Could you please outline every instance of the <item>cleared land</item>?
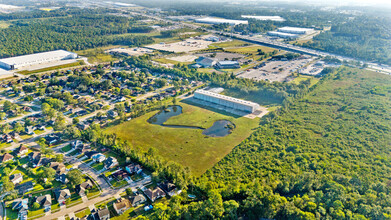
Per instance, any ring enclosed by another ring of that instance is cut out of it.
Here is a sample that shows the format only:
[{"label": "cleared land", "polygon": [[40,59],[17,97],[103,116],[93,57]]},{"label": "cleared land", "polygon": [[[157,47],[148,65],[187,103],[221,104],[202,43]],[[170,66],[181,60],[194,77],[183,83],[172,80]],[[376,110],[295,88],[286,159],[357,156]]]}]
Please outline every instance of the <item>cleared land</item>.
[{"label": "cleared land", "polygon": [[212,126],[215,121],[225,119],[234,123],[236,127],[231,134],[225,137],[216,138],[208,137],[202,134],[202,130],[182,128],[173,128],[150,124],[146,121],[159,111],[152,112],[140,117],[113,127],[108,128],[105,132],[110,133],[116,133],[118,137],[129,141],[134,146],[146,151],[152,147],[157,149],[158,154],[167,159],[172,160],[190,168],[193,174],[200,175],[219,161],[232,150],[232,148],[239,144],[253,132],[252,130],[258,126],[259,120],[233,116],[223,112],[218,112],[209,108],[201,108],[196,105],[180,102],[184,112],[180,115],[171,118],[164,124],[197,126],[205,128]]}]

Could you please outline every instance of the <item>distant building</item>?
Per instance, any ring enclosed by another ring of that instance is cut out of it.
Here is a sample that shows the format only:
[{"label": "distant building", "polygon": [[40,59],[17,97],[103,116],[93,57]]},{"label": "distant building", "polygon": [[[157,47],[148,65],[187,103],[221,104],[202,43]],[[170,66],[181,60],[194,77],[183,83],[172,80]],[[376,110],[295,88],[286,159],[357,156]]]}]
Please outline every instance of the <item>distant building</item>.
[{"label": "distant building", "polygon": [[228,23],[230,25],[247,24],[248,24],[248,21],[246,20],[233,20],[231,19],[217,18],[206,17],[204,18],[195,19],[195,22],[199,23],[214,24],[221,24]]},{"label": "distant building", "polygon": [[28,66],[47,63],[57,61],[69,59],[75,59],[79,56],[75,53],[70,52],[63,50],[57,50],[53,51],[20,56],[2,59],[0,59],[0,67],[6,69],[10,70],[17,69]]},{"label": "distant building", "polygon": [[196,64],[200,65],[201,67],[206,68],[214,66],[216,64],[216,60],[215,60],[211,58],[205,57],[200,57],[195,60]]},{"label": "distant building", "polygon": [[260,106],[256,103],[251,102],[219,94],[200,89],[195,91],[194,96],[195,99],[198,99],[218,105],[233,109],[252,113],[257,110]]},{"label": "distant building", "polygon": [[306,34],[310,33],[314,31],[315,30],[311,28],[307,28],[291,27],[284,27],[280,28],[277,28],[278,32],[288,33],[295,34]]},{"label": "distant building", "polygon": [[295,39],[299,37],[299,35],[295,34],[281,32],[275,31],[270,31],[266,33],[270,36],[274,36],[287,39]]},{"label": "distant building", "polygon": [[216,67],[220,69],[235,69],[240,68],[240,66],[239,62],[235,61],[219,61],[218,63],[217,61]]}]

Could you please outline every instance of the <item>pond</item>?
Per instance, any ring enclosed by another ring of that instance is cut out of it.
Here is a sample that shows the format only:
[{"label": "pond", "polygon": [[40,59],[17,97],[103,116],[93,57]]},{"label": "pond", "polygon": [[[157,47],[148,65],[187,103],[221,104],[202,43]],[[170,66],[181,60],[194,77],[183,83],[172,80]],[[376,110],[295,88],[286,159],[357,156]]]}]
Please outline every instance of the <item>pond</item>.
[{"label": "pond", "polygon": [[202,133],[203,134],[210,137],[223,137],[229,135],[235,127],[235,125],[231,122],[227,120],[221,120],[214,122],[214,124],[209,128],[204,130]]},{"label": "pond", "polygon": [[170,106],[166,108],[166,109],[159,112],[150,118],[148,120],[149,123],[158,125],[166,127],[176,128],[195,129],[205,130],[201,133],[203,134],[210,137],[223,137],[229,135],[235,127],[233,123],[227,120],[221,120],[214,122],[214,124],[210,127],[206,129],[199,127],[195,126],[175,125],[166,125],[164,124],[169,118],[182,114],[182,107],[178,105],[173,105],[175,106]]}]

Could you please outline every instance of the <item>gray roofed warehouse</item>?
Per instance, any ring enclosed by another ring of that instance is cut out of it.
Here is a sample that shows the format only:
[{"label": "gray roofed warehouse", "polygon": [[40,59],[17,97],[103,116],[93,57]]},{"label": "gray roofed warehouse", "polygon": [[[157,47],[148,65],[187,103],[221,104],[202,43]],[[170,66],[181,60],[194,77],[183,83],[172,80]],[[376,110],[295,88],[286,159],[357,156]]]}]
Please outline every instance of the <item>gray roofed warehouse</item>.
[{"label": "gray roofed warehouse", "polygon": [[204,90],[196,90],[194,94],[194,98],[198,99],[212,103],[233,109],[252,113],[256,111],[256,110],[261,107],[256,103],[251,102],[223,95],[222,95]]},{"label": "gray roofed warehouse", "polygon": [[75,53],[70,52],[63,50],[54,50],[56,51],[52,51],[32,54],[20,56],[1,59],[0,60],[0,67],[6,69],[10,70],[17,69],[28,66],[40,64],[69,59],[75,59],[79,56]]}]

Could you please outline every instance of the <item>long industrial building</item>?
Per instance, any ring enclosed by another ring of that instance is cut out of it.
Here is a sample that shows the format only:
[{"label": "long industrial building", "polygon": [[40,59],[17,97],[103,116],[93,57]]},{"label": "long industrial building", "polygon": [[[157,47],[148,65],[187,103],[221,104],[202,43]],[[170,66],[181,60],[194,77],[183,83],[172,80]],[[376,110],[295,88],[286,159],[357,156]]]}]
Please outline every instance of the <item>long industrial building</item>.
[{"label": "long industrial building", "polygon": [[218,18],[204,17],[206,18],[195,19],[195,22],[199,23],[214,24],[222,24],[227,23],[231,25],[246,24],[248,24],[248,21],[246,20],[234,20],[230,19]]},{"label": "long industrial building", "polygon": [[275,31],[270,31],[266,33],[270,36],[274,36],[287,39],[295,39],[299,37],[299,36],[300,35],[287,33]]},{"label": "long industrial building", "polygon": [[289,27],[282,27],[277,29],[279,33],[280,32],[294,34],[306,34],[310,33],[314,31],[314,29],[308,28]]},{"label": "long industrial building", "polygon": [[252,113],[261,107],[256,103],[251,102],[223,95],[200,89],[201,90],[196,90],[194,94],[194,98],[211,103],[236,110]]},{"label": "long industrial building", "polygon": [[9,70],[18,69],[23,67],[46,63],[63,60],[71,59],[75,59],[79,56],[75,53],[70,52],[63,50],[54,50],[56,51],[45,52],[33,54],[14,57],[2,59],[0,59],[0,67]]}]

